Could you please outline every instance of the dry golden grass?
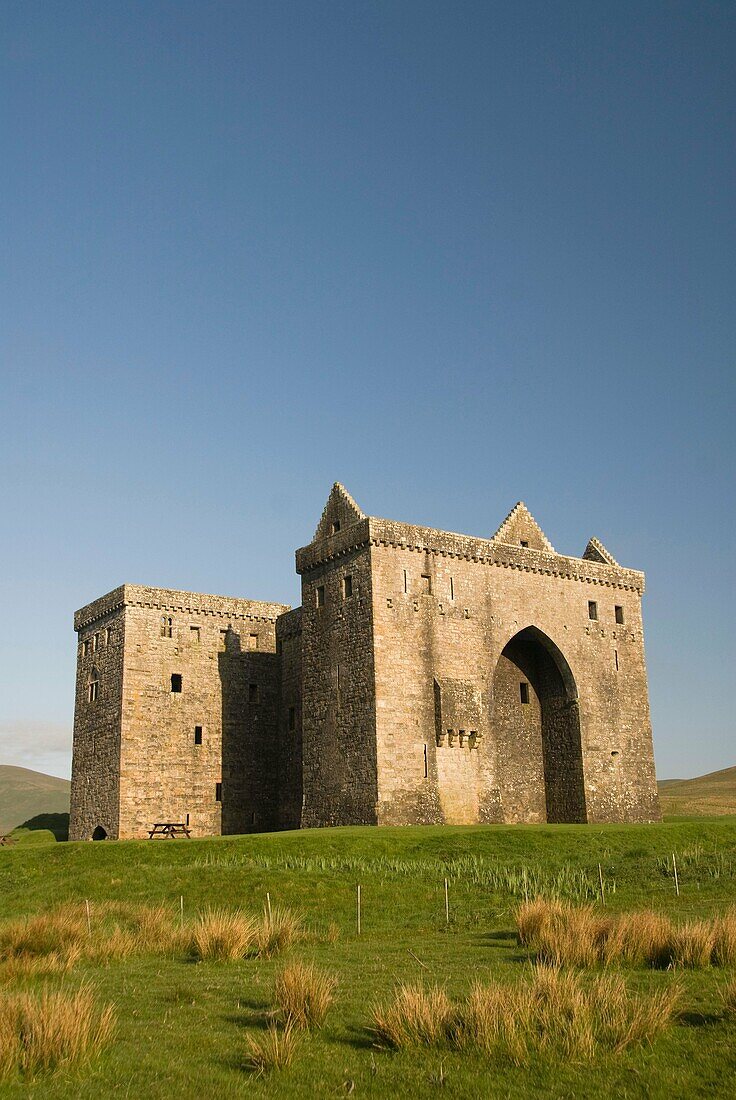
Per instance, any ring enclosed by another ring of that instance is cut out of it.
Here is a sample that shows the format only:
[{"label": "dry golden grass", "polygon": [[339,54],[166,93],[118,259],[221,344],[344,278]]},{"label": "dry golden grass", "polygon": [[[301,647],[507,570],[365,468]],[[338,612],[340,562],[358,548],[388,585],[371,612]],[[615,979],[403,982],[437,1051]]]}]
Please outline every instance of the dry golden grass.
[{"label": "dry golden grass", "polygon": [[272,1021],[264,1037],[258,1038],[251,1035],[246,1035],[246,1067],[259,1076],[273,1071],[282,1069],[291,1063],[296,1052],[297,1042],[293,1027],[290,1023],[280,1031]]},{"label": "dry golden grass", "polygon": [[83,986],[74,992],[44,990],[38,994],[23,992],[0,994],[0,1078],[19,1074],[28,1079],[63,1066],[84,1063],[93,1057],[112,1038],[115,1024],[113,1006],[97,1007],[90,987]]},{"label": "dry golden grass", "polygon": [[715,934],[713,956],[713,960],[717,965],[726,966],[736,966],[736,906],[732,906],[723,917],[719,918],[714,922],[715,928]]},{"label": "dry golden grass", "polygon": [[733,979],[726,987],[723,991],[723,1004],[725,1013],[730,1016],[736,1014],[736,979]]},{"label": "dry golden grass", "polygon": [[436,1044],[446,1038],[453,1020],[453,1008],[446,993],[439,987],[424,988],[417,985],[401,985],[396,992],[393,1001],[387,1005],[375,1005],[372,1010],[372,1030],[377,1045],[396,1049]]},{"label": "dry golden grass", "polygon": [[715,965],[729,965],[736,960],[736,909],[732,909],[723,917],[712,920],[698,920],[676,925],[666,916],[647,910],[620,914],[610,917],[595,913],[593,907],[536,899],[519,907],[516,916],[519,941],[532,950],[537,960],[552,966],[572,965],[584,967],[622,962],[662,969],[672,967],[701,968]]},{"label": "dry golden grass", "polygon": [[681,994],[675,985],[651,994],[630,994],[621,975],[600,974],[587,981],[578,972],[537,964],[530,978],[513,985],[500,983],[476,984],[465,1001],[454,1007],[442,989],[400,986],[390,1004],[374,1008],[371,1029],[379,1045],[396,1049],[450,1043],[459,1049],[474,1050],[522,1065],[535,1056],[547,1053],[570,1060],[591,1061],[604,1051],[618,1052],[633,1045],[651,1041],[670,1024]]},{"label": "dry golden grass", "polygon": [[191,935],[191,949],[196,958],[203,960],[239,960],[254,952],[257,943],[259,930],[257,922],[251,917],[239,910],[228,910],[212,908],[201,914],[195,923]]},{"label": "dry golden grass", "polygon": [[258,954],[264,957],[270,957],[278,954],[305,938],[304,928],[300,916],[287,909],[275,908],[271,914],[265,913],[258,924],[257,933]]},{"label": "dry golden grass", "polygon": [[274,989],[274,996],[280,1016],[286,1025],[290,1023],[297,1028],[321,1027],[334,997],[334,992],[337,984],[334,977],[318,970],[314,965],[295,962],[283,968],[276,977]]},{"label": "dry golden grass", "polygon": [[47,956],[64,952],[73,947],[82,948],[88,938],[88,933],[85,919],[75,911],[69,908],[35,916],[6,921],[0,927],[0,960],[23,957],[27,958]]}]

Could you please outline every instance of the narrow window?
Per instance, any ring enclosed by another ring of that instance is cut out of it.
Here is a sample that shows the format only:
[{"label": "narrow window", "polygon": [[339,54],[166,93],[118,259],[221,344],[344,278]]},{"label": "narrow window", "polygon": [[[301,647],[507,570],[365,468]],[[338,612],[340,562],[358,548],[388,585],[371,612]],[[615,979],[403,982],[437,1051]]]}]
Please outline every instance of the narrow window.
[{"label": "narrow window", "polygon": [[454,600],[455,596],[454,595],[454,580],[452,576],[450,576],[450,600]]},{"label": "narrow window", "polygon": [[422,585],[423,591],[427,594],[431,594],[432,590],[431,576],[427,574],[421,574]]},{"label": "narrow window", "polygon": [[529,704],[529,684],[526,682],[520,682],[520,702],[523,704]]},{"label": "narrow window", "polygon": [[92,647],[94,653],[100,647],[100,633],[96,632],[93,636],[93,643]]},{"label": "narrow window", "polygon": [[93,668],[88,685],[88,702],[91,703],[97,701],[99,694],[99,684],[97,670]]},{"label": "narrow window", "polygon": [[254,810],[251,815],[251,825],[255,826],[256,822],[256,814]]},{"label": "narrow window", "polygon": [[408,593],[408,581],[407,570],[404,568],[403,573],[404,593]]},{"label": "narrow window", "polygon": [[615,668],[617,672],[619,669],[619,657],[618,650],[614,650],[614,651]]},{"label": "narrow window", "polygon": [[528,540],[520,540],[520,546],[523,548],[528,548],[529,544]]},{"label": "narrow window", "polygon": [[617,624],[624,625],[624,610],[622,606],[616,605],[615,608],[615,621]]},{"label": "narrow window", "polygon": [[291,706],[293,707],[289,707],[288,714],[288,729],[292,732],[295,728],[295,724],[296,718],[295,707]]},{"label": "narrow window", "polygon": [[588,611],[589,619],[594,620],[598,620],[598,614],[597,603],[594,601],[588,601]]},{"label": "narrow window", "polygon": [[175,673],[171,675],[171,689],[170,689],[172,693],[182,693],[182,674]]},{"label": "narrow window", "polygon": [[172,631],[173,621],[171,617],[162,616],[160,622],[160,631],[161,637],[172,637]]},{"label": "narrow window", "polygon": [[248,699],[249,703],[257,703],[259,700],[259,685],[255,683],[250,683],[248,689]]},{"label": "narrow window", "polygon": [[227,639],[228,629],[220,629],[219,634],[219,650],[222,651],[226,650],[227,646]]},{"label": "narrow window", "polygon": [[346,575],[343,580],[343,585],[344,597],[348,598],[352,597],[353,593],[353,579],[351,575]]},{"label": "narrow window", "polygon": [[201,637],[200,630],[199,626],[190,625],[190,641],[196,645],[200,644]]},{"label": "narrow window", "polygon": [[112,638],[112,628],[108,627],[105,633],[105,644],[110,646]]},{"label": "narrow window", "polygon": [[259,635],[256,633],[251,633],[248,637],[248,648],[251,650],[257,650],[258,648]]},{"label": "narrow window", "polygon": [[334,520],[331,526],[331,534],[334,535],[340,531],[340,520]]},{"label": "narrow window", "polygon": [[424,743],[423,752],[424,774],[424,779],[428,778],[428,764],[427,745]]},{"label": "narrow window", "polygon": [[203,727],[200,725],[196,725],[194,728],[194,745],[202,745]]},{"label": "narrow window", "polygon": [[83,642],[83,655],[88,656],[90,652],[90,642],[88,639]]},{"label": "narrow window", "polygon": [[222,782],[216,782],[215,800],[218,802],[222,802]]},{"label": "narrow window", "polygon": [[316,588],[316,607],[321,608],[325,606],[325,589],[324,585],[321,585]]},{"label": "narrow window", "polygon": [[186,823],[187,827],[189,826],[190,822],[190,815],[188,812],[186,815]]}]

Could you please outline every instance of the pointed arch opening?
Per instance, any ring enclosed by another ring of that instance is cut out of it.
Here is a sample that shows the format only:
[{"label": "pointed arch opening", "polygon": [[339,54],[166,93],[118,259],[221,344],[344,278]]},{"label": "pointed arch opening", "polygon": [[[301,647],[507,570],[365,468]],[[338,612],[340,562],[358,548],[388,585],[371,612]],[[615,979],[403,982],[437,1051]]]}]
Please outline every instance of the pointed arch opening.
[{"label": "pointed arch opening", "polygon": [[103,840],[107,839],[108,834],[102,825],[98,825],[94,830],[92,834],[92,840],[94,841]]},{"label": "pointed arch opening", "polygon": [[503,649],[494,674],[493,695],[493,727],[498,749],[501,795],[506,819],[511,821],[586,822],[586,813],[578,694],[573,674],[563,654],[551,639],[536,627],[527,627],[512,637]]}]

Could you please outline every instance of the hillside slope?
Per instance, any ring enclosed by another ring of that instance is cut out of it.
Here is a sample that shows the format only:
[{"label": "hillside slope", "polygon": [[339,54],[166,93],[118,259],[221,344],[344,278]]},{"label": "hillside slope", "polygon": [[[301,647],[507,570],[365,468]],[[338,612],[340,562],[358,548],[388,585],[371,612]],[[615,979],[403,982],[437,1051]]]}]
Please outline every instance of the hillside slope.
[{"label": "hillside slope", "polygon": [[0,765],[0,834],[6,833],[28,820],[41,814],[60,814],[69,812],[70,796],[70,782],[65,779],[51,776],[28,769],[10,765]]},{"label": "hillside slope", "polygon": [[687,780],[663,780],[658,783],[662,813],[672,815],[694,815],[698,816],[736,814],[736,767],[731,767]]}]

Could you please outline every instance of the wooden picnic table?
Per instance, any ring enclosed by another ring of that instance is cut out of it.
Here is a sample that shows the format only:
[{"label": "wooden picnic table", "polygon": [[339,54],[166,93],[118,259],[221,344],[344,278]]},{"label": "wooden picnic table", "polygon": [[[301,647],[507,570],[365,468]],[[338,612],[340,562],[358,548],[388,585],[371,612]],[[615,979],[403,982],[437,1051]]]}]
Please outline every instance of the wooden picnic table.
[{"label": "wooden picnic table", "polygon": [[155,823],[149,833],[149,839],[156,837],[167,837],[173,839],[181,835],[190,838],[191,834],[189,826],[185,823],[181,822],[162,822],[160,823]]}]

